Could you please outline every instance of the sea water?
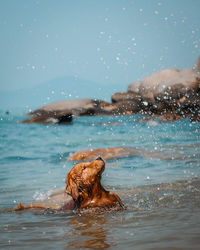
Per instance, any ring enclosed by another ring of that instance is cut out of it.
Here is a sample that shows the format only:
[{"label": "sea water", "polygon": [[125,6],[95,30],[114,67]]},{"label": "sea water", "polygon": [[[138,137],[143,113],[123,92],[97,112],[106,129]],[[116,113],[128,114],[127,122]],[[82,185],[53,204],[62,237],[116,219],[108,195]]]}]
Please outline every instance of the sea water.
[{"label": "sea water", "polygon": [[[73,123],[69,125],[54,125],[26,124],[20,123],[25,117],[2,112],[0,118],[0,249],[101,249],[199,249],[200,245],[200,123],[192,123],[188,120],[181,120],[163,123],[158,119],[145,121],[140,115],[112,117],[108,116],[100,117],[75,117]],[[52,192],[65,188],[66,175],[76,162],[69,162],[69,156],[78,150],[110,147],[135,147],[140,154],[130,157],[106,161],[106,168],[102,177],[102,183],[106,189],[119,194],[126,208],[122,211],[109,211],[97,214],[85,213],[77,213],[73,211],[67,211],[63,213],[51,213],[39,211],[17,212],[7,212],[7,208],[15,207],[17,202],[30,203],[34,200],[40,200],[47,199]]]}]

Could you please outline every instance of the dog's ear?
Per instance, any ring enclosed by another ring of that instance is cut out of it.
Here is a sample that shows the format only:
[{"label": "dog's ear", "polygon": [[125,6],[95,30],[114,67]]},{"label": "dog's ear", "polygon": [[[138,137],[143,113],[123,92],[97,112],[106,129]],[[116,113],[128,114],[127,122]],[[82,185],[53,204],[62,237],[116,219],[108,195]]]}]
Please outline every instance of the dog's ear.
[{"label": "dog's ear", "polygon": [[71,197],[75,200],[78,200],[79,194],[77,185],[71,177],[70,172],[67,176],[66,184],[67,184],[66,190],[65,192],[71,196],[73,196]]}]

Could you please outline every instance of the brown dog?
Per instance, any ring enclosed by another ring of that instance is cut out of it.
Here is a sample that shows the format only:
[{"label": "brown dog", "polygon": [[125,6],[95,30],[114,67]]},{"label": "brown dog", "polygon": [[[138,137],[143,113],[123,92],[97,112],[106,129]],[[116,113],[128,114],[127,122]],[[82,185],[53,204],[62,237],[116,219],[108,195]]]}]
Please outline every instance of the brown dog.
[{"label": "brown dog", "polygon": [[101,176],[105,168],[105,163],[101,157],[98,157],[97,159],[91,162],[81,163],[74,166],[67,176],[66,183],[67,184],[66,189],[66,193],[72,196],[75,204],[75,208],[80,208],[80,209],[84,208],[103,207],[123,207],[122,202],[118,195],[104,189],[101,184]]},{"label": "brown dog", "polygon": [[[66,188],[65,193],[69,194],[72,198],[72,200],[66,200],[66,197],[64,203],[55,202],[56,196],[52,196],[51,199],[46,202],[36,204],[22,205],[19,201],[18,206],[15,210],[34,209],[45,209],[49,208],[55,210],[79,209],[86,208],[93,208],[97,207],[106,208],[117,207],[122,208],[123,206],[122,202],[118,195],[104,189],[101,184],[101,176],[105,168],[105,163],[101,157],[98,157],[97,159],[91,162],[82,163],[75,165],[67,175],[66,184],[67,184]],[[57,197],[62,197],[61,194]]]}]

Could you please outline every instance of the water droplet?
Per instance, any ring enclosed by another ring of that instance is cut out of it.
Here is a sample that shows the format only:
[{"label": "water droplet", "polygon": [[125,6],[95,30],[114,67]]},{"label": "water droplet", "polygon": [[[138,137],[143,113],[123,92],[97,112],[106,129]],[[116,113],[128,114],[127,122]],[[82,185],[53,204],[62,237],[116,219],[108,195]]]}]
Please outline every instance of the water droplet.
[{"label": "water droplet", "polygon": [[146,106],[148,106],[148,102],[147,101],[143,101],[143,105]]}]

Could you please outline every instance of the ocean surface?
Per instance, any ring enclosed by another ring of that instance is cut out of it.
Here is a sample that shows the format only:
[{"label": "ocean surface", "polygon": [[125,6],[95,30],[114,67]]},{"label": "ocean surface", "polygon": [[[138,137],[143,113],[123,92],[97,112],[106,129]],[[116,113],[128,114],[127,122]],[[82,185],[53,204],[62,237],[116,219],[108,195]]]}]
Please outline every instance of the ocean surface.
[{"label": "ocean surface", "polygon": [[[192,123],[188,120],[184,120],[162,123],[157,120],[144,121],[140,115],[121,117],[76,117],[71,125],[54,125],[24,124],[18,122],[24,118],[22,114],[17,116],[11,113],[0,112],[0,249],[153,249],[200,249],[200,123]],[[69,156],[79,150],[97,148],[118,147],[136,147],[141,152],[138,156],[106,161],[106,168],[102,177],[102,183],[106,189],[111,190],[118,194],[122,199],[126,209],[122,211],[108,211],[104,213],[93,214],[89,212],[78,213],[73,211],[59,212],[58,213],[39,211],[12,212],[8,208],[16,207],[17,202],[30,203],[34,200],[40,200],[47,199],[51,193],[65,188],[66,175],[76,162],[68,161]]]}]

